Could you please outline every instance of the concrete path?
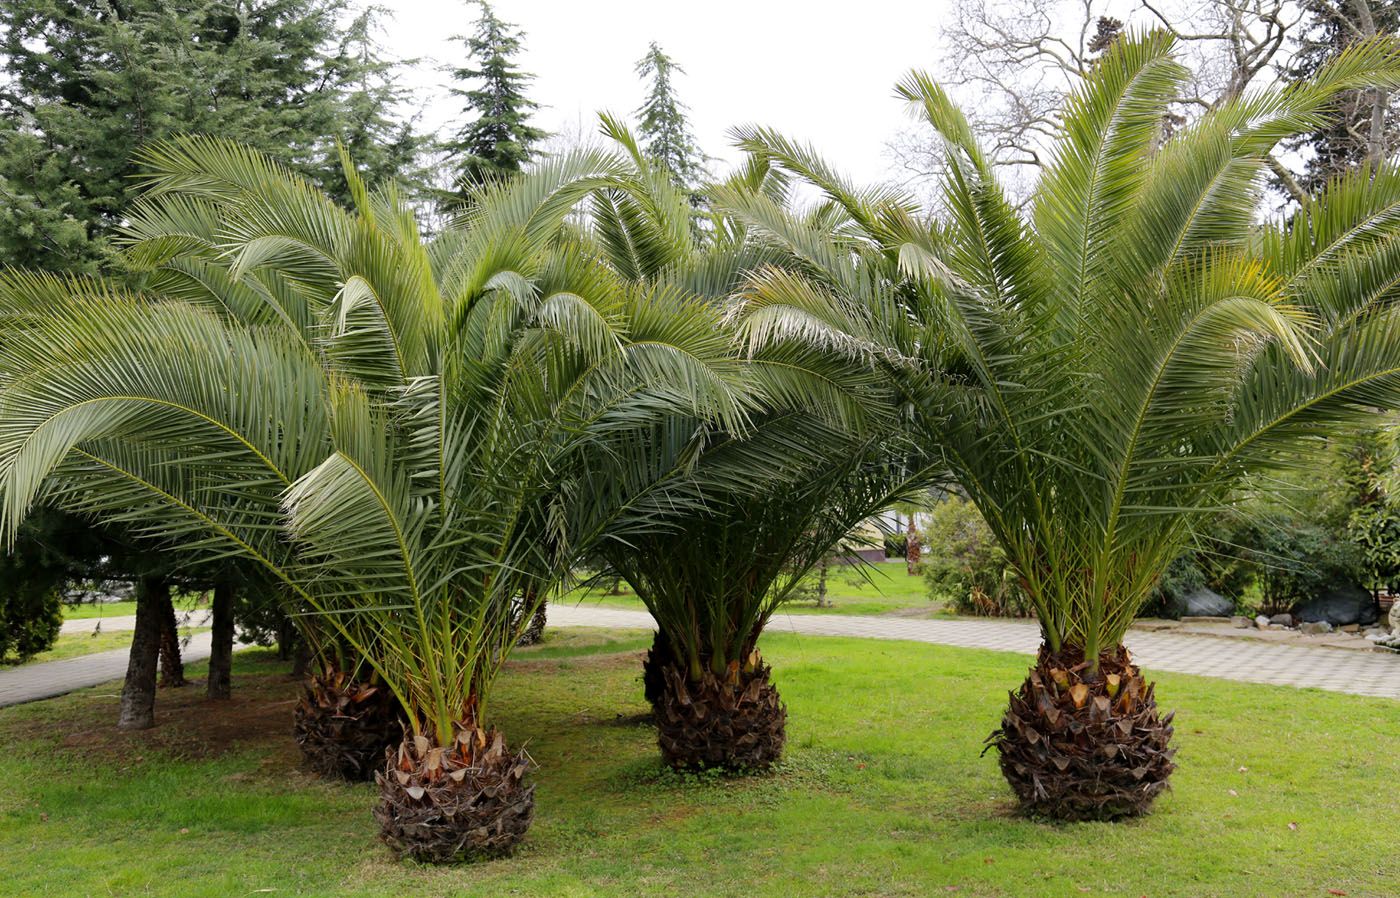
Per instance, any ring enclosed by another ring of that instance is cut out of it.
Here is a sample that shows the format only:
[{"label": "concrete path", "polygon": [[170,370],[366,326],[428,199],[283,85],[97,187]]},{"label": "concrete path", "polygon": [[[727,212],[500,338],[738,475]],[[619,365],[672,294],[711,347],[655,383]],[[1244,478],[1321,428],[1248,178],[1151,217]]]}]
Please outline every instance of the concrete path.
[{"label": "concrete path", "polygon": [[[1172,634],[1132,631],[1125,641],[1143,668],[1283,686],[1312,687],[1353,694],[1400,699],[1400,655]],[[1030,621],[984,620],[925,620],[894,617],[778,614],[770,621],[769,631],[821,636],[844,636],[905,640],[1033,655],[1039,644],[1038,627]],[[46,698],[124,677],[129,653],[123,649],[66,660],[27,665],[0,672],[0,707]],[[555,626],[654,629],[654,623],[648,612],[566,604],[549,606],[549,622]],[[212,636],[207,632],[194,635],[181,654],[185,661],[207,659]],[[101,618],[102,631],[131,630],[135,617]],[[64,623],[64,634],[92,632],[100,619],[87,619]],[[207,626],[200,610],[181,625]]]},{"label": "concrete path", "polygon": [[[107,682],[125,678],[130,650],[123,648],[69,659],[25,665],[0,671],[0,707],[48,698]],[[182,660],[186,663],[206,659],[210,653],[212,634],[205,632],[191,636],[188,643],[182,643]],[[120,684],[116,684],[113,692],[120,692]]]},{"label": "concrete path", "polygon": [[[1292,645],[1281,645],[1205,636],[1189,636],[1134,631],[1125,640],[1138,664],[1151,671],[1168,671],[1272,685],[1319,688],[1344,693],[1400,699],[1400,655]],[[769,623],[768,631],[813,635],[898,639],[1034,655],[1040,642],[1038,627],[1031,621],[984,620],[923,620],[894,617],[778,614]],[[548,612],[549,623],[560,626],[595,626],[615,628],[654,629],[649,613],[584,605],[551,605]]]}]

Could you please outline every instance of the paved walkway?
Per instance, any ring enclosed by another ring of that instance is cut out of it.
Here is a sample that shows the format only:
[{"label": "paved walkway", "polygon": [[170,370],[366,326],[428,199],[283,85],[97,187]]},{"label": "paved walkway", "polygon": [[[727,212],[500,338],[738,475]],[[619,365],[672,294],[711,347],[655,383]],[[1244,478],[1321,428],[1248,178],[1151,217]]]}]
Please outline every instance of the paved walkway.
[{"label": "paved walkway", "polygon": [[[1304,646],[1271,644],[1235,639],[1131,631],[1125,640],[1137,663],[1148,670],[1177,672],[1264,684],[1319,688],[1338,692],[1400,699],[1400,655]],[[882,639],[898,639],[1034,655],[1040,642],[1038,627],[1031,621],[984,620],[924,620],[892,617],[778,614],[770,622],[768,631],[827,636],[853,636]],[[561,626],[597,626],[617,628],[652,629],[655,625],[648,613],[583,605],[550,605],[549,623]]]},{"label": "paved walkway", "polygon": [[[1256,642],[1237,639],[1132,631],[1125,640],[1136,661],[1148,670],[1176,672],[1282,686],[1311,687],[1346,693],[1400,699],[1400,655]],[[769,631],[821,636],[844,636],[907,640],[964,647],[1034,654],[1039,644],[1038,627],[1030,621],[984,620],[925,620],[894,617],[778,614],[770,622]],[[46,698],[122,678],[127,667],[128,650],[122,649],[66,660],[21,666],[0,672],[0,707]],[[655,623],[647,612],[568,604],[549,606],[549,623],[559,626],[652,629]],[[201,660],[209,656],[211,635],[207,632],[194,635],[181,654],[185,661]],[[102,631],[133,629],[134,616],[101,619]],[[65,622],[63,633],[93,632],[99,618]],[[204,626],[198,612],[182,625]]]},{"label": "paved walkway", "polygon": [[[129,650],[125,648],[62,660],[25,665],[0,671],[0,707],[34,701],[124,678],[128,664]],[[210,653],[212,634],[206,631],[192,636],[187,644],[182,643],[182,660],[186,663],[206,659]],[[116,684],[113,692],[120,692],[120,684]]]}]

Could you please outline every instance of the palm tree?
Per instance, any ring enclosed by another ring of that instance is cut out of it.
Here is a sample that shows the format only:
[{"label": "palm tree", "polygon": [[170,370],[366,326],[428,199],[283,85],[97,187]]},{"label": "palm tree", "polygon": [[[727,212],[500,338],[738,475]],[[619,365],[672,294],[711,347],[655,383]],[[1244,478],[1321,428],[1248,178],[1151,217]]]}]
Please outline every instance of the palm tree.
[{"label": "palm tree", "polygon": [[0,526],[9,539],[35,500],[138,525],[145,533],[262,565],[285,592],[368,664],[401,706],[408,729],[379,772],[381,838],[400,854],[437,862],[507,851],[522,837],[534,814],[533,787],[522,783],[530,761],[489,724],[490,689],[518,635],[521,597],[542,597],[594,537],[587,523],[608,519],[602,503],[626,501],[616,482],[599,483],[586,460],[667,410],[741,429],[748,393],[715,311],[676,292],[627,285],[567,240],[562,219],[618,162],[599,153],[568,156],[513,184],[481,188],[467,219],[425,244],[411,212],[391,188],[372,193],[346,164],[356,209],[342,210],[304,180],[242,147],[214,140],[182,140],[150,151],[148,190],[131,228],[130,262],[153,273],[144,294],[99,282],[11,272],[0,280],[4,340],[0,368]]},{"label": "palm tree", "polygon": [[1187,72],[1172,58],[1173,39],[1155,32],[1122,42],[1105,55],[1067,103],[1054,159],[1045,169],[1024,219],[1006,198],[963,115],[928,77],[912,74],[899,90],[942,136],[946,146],[943,203],[934,215],[887,191],[855,192],[808,150],[758,128],[742,133],[743,144],[817,186],[840,211],[838,227],[823,233],[748,195],[724,196],[728,207],[789,251],[789,262],[756,273],[748,287],[742,327],[751,348],[798,335],[838,352],[869,357],[898,387],[910,432],[950,470],[1004,548],[1039,618],[1043,640],[1038,659],[991,739],[1003,771],[1024,808],[1061,818],[1111,818],[1146,811],[1173,772],[1172,729],[1121,641],[1145,596],[1204,516],[1225,506],[1255,471],[1304,462],[1310,447],[1400,401],[1400,172],[1393,165],[1339,179],[1286,224],[1255,224],[1268,154],[1279,141],[1329,118],[1329,100],[1342,88],[1397,82],[1400,58],[1391,42],[1357,44],[1308,83],[1242,96],[1205,113],[1191,126],[1165,137],[1162,122]]},{"label": "palm tree", "polygon": [[[760,389],[760,401],[742,433],[683,414],[660,418],[636,442],[625,463],[642,456],[657,473],[686,472],[657,482],[608,525],[597,553],[633,587],[659,625],[644,671],[647,698],[653,708],[663,760],[670,765],[763,770],[781,757],[787,715],[757,644],[772,614],[809,571],[860,521],[919,485],[924,474],[900,448],[888,389],[863,363],[814,349],[799,339],[772,341],[743,359],[750,376]],[[741,221],[715,215],[696,228],[689,199],[664,169],[651,164],[626,128],[605,116],[602,131],[620,146],[631,168],[595,194],[589,233],[598,252],[619,275],[638,285],[669,285],[723,310],[753,270],[780,258],[773,247],[754,239]],[[727,188],[784,203],[786,179],[761,159],[752,159],[727,184]]]}]

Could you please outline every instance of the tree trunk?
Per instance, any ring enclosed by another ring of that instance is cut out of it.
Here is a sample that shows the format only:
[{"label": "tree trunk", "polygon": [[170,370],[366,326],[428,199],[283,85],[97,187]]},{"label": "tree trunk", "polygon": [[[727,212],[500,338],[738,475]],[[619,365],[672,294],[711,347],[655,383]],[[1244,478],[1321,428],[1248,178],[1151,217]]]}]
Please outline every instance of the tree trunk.
[{"label": "tree trunk", "polygon": [[906,536],[906,559],[907,573],[912,576],[918,574],[921,557],[921,542],[915,526],[913,513],[909,517],[909,524]]},{"label": "tree trunk", "polygon": [[[524,646],[538,644],[542,639],[547,623],[547,601],[541,601],[533,612],[531,619],[518,638],[517,645]],[[527,604],[532,599],[526,599]]]},{"label": "tree trunk", "polygon": [[160,625],[159,651],[161,687],[181,687],[187,684],[183,672],[183,665],[180,652],[178,627],[168,582],[159,595],[156,604]]},{"label": "tree trunk", "polygon": [[1109,820],[1146,813],[1165,788],[1174,769],[1172,714],[1160,716],[1153,687],[1132,664],[1127,650],[1119,646],[1099,656],[1098,673],[1089,676],[1083,652],[1069,646],[1056,653],[1043,644],[1037,661],[1018,693],[1012,693],[1001,727],[990,736],[987,750],[997,750],[1002,772],[1026,811],[1062,820]]},{"label": "tree trunk", "polygon": [[281,616],[277,623],[276,649],[280,660],[292,660],[294,650],[299,642],[297,629],[289,617]]},{"label": "tree trunk", "polygon": [[212,616],[212,643],[208,669],[207,694],[209,698],[221,700],[231,698],[231,659],[234,635],[233,607],[234,589],[232,581],[225,579],[217,583],[213,591]]},{"label": "tree trunk", "polygon": [[[293,666],[291,676],[297,679],[303,679],[310,675],[313,658],[311,647],[307,639],[298,635],[293,630],[291,653],[292,651]],[[279,640],[279,646],[284,644]]]},{"label": "tree trunk", "polygon": [[135,628],[130,652],[128,669],[121,697],[121,706],[118,727],[124,730],[146,729],[154,726],[154,707],[157,665],[161,632],[158,595],[164,593],[168,602],[169,584],[164,578],[143,578],[138,582],[135,593],[137,607]]}]

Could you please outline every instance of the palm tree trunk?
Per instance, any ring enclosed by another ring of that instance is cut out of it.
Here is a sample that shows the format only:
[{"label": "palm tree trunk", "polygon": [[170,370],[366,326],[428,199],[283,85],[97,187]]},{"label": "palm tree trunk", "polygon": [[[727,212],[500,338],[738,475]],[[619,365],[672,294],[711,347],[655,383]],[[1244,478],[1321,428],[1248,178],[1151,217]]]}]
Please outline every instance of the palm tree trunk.
[{"label": "palm tree trunk", "polygon": [[163,591],[168,597],[169,585],[163,577],[143,578],[136,585],[136,620],[125,683],[122,692],[118,728],[125,730],[147,729],[154,726],[154,705],[156,689],[156,676],[161,632],[158,597]]},{"label": "palm tree trunk", "polygon": [[397,855],[429,863],[449,863],[508,854],[524,838],[535,813],[534,786],[523,783],[531,764],[528,753],[508,749],[503,735],[494,729],[483,730],[471,721],[455,723],[456,736],[448,746],[438,746],[431,730],[419,736],[407,731],[399,748],[388,752],[386,762],[377,776],[381,796],[372,813],[380,825],[380,837]]},{"label": "palm tree trunk", "polygon": [[705,662],[697,679],[690,676],[686,663],[677,661],[667,649],[668,643],[659,634],[642,676],[653,708],[663,762],[678,769],[722,767],[734,770],[766,770],[780,759],[786,740],[786,709],[775,686],[770,681],[771,669],[759,659],[750,669],[741,668],[717,677]]},{"label": "palm tree trunk", "polygon": [[1058,652],[1043,644],[1036,663],[1018,693],[1013,693],[1001,726],[987,740],[999,753],[1001,770],[1025,811],[1064,820],[1106,820],[1146,813],[1167,785],[1175,764],[1169,743],[1173,733],[1172,715],[1160,716],[1152,687],[1131,662],[1128,651],[1120,645],[1100,655],[1097,673],[1092,673],[1079,649],[1067,646]]},{"label": "palm tree trunk", "polygon": [[223,578],[214,586],[212,606],[212,640],[207,687],[207,694],[210,699],[224,700],[231,698],[231,659],[234,637],[234,622],[233,615],[234,587],[232,581]]}]

